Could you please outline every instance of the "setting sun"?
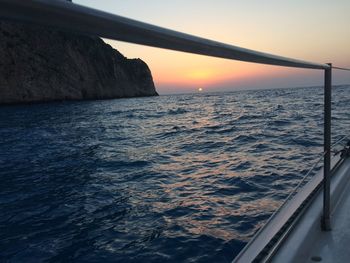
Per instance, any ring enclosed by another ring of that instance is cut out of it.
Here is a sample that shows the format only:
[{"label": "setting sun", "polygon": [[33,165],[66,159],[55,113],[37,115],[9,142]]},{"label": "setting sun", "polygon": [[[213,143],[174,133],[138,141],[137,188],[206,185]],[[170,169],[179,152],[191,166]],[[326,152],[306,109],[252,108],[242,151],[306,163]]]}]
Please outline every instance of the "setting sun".
[{"label": "setting sun", "polygon": [[198,88],[199,93],[200,92],[204,90],[202,88]]}]

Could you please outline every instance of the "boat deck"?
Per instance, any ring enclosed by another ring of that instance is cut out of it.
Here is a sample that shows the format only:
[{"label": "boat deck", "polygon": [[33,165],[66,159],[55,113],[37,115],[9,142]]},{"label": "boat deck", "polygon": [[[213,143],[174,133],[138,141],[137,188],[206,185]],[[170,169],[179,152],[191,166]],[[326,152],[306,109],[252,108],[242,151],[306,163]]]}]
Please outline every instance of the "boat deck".
[{"label": "boat deck", "polygon": [[336,171],[332,179],[331,195],[332,201],[332,210],[331,219],[332,231],[321,231],[320,220],[322,213],[322,206],[323,202],[322,195],[322,191],[320,191],[313,202],[299,220],[297,224],[272,259],[273,262],[350,262],[350,171],[350,161],[348,157]]},{"label": "boat deck", "polygon": [[[319,236],[317,242],[311,247],[310,252],[310,262],[314,262],[317,260],[322,260],[321,262],[350,262],[350,194],[344,194],[341,199],[335,212],[333,215],[332,227],[332,231],[326,232],[322,232],[318,233]],[[346,193],[350,193],[349,184],[346,190]]]}]

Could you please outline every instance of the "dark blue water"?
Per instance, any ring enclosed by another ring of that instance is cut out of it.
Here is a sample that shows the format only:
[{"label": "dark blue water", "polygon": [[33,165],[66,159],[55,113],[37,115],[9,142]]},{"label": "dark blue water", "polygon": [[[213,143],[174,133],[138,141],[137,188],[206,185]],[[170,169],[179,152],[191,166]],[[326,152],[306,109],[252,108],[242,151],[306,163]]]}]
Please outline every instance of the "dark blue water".
[{"label": "dark blue water", "polygon": [[[0,107],[0,262],[230,262],[252,236],[259,229],[317,159],[322,149],[322,118],[323,88],[292,89],[206,94],[162,96],[158,97],[101,101],[74,102],[4,107]],[[349,133],[350,121],[350,86],[334,88],[334,129],[336,138]]]}]

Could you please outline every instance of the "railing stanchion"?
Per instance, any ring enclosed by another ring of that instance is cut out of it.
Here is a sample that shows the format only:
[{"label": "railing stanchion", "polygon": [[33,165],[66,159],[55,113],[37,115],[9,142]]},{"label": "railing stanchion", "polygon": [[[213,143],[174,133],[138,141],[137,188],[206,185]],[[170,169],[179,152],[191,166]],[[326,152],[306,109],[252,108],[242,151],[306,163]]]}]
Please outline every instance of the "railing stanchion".
[{"label": "railing stanchion", "polygon": [[321,226],[323,231],[331,231],[330,212],[330,193],[331,171],[331,96],[332,90],[331,92],[332,86],[332,64],[327,64],[331,67],[325,70],[325,74],[324,97],[324,153],[325,151],[324,160],[324,172],[323,189],[324,193],[323,204],[323,213],[321,222]]}]

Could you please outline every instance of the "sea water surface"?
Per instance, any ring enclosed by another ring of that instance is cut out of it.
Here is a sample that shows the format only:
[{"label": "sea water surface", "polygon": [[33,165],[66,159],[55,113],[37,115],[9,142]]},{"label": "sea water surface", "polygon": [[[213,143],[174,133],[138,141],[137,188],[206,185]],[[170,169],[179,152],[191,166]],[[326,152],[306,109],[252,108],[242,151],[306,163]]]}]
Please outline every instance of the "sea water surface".
[{"label": "sea water surface", "polygon": [[[323,89],[319,87],[305,88],[162,96],[158,97],[99,101],[72,102],[0,107],[0,262],[230,262],[283,201],[322,153],[323,117]],[[350,86],[339,86],[333,90],[334,128],[334,141],[350,131]]]}]

